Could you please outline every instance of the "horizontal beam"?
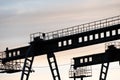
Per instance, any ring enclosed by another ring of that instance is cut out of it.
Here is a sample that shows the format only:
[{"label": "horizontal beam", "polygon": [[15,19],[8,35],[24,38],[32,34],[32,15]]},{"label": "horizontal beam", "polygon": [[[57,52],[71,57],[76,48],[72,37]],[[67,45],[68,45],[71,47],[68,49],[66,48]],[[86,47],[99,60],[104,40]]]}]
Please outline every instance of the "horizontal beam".
[{"label": "horizontal beam", "polygon": [[114,47],[111,49],[106,50],[104,53],[95,54],[86,56],[84,56],[73,58],[74,62],[74,68],[86,66],[99,64],[109,62],[120,61],[120,49],[118,49]]},{"label": "horizontal beam", "polygon": [[[34,54],[36,56],[42,55],[46,54],[50,52],[55,52],[67,50],[77,48],[86,46],[91,45],[92,45],[105,42],[115,40],[120,39],[120,24],[116,25],[115,25],[102,28],[93,30],[91,31],[89,31],[77,34],[63,37],[51,39],[52,40],[45,40],[37,39],[37,36],[36,38],[32,43],[31,41],[30,45],[34,45],[35,46],[33,52],[34,53],[29,56],[32,56]],[[27,46],[18,48],[9,50],[4,51],[6,52],[5,56],[6,54],[6,58],[2,59],[4,61],[2,62],[7,62],[7,61],[20,59],[25,58],[25,56],[26,52],[29,47],[30,46]]]}]

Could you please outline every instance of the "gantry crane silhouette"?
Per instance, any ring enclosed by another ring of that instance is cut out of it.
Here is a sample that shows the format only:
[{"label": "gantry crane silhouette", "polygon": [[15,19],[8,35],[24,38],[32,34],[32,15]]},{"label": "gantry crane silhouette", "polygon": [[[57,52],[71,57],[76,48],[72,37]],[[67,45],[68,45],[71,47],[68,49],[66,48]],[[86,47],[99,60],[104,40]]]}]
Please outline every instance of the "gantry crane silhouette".
[{"label": "gantry crane silhouette", "polygon": [[75,57],[71,60],[73,60],[73,64],[72,62],[71,67],[69,73],[70,73],[69,76],[70,78],[74,78],[74,80],[76,80],[76,78],[81,78],[81,80],[83,80],[84,77],[91,77],[92,75],[92,69],[90,65],[102,64],[101,66],[101,70],[99,80],[106,80],[107,74],[109,67],[110,62],[112,62],[119,61],[119,65],[120,63],[120,42],[110,42],[105,44],[106,48],[105,52],[91,55],[76,57]]},{"label": "gantry crane silhouette", "polygon": [[[21,79],[19,80],[28,80],[29,78],[30,73],[33,72],[32,67],[32,66],[34,59],[35,56],[46,55],[47,55],[47,58],[50,68],[53,78],[53,80],[61,80],[59,72],[57,63],[56,58],[54,53],[60,51],[72,49],[85,46],[94,45],[100,43],[116,40],[120,39],[120,16],[116,16],[112,17],[92,22],[79,25],[68,28],[63,29],[51,32],[45,33],[37,32],[39,33],[34,33],[30,35],[30,42],[28,46],[21,47],[12,49],[5,48],[7,49],[3,52],[1,54],[2,57],[0,59],[1,66],[0,67],[1,73],[5,73],[3,72],[9,73],[13,73],[17,72],[22,71]],[[103,72],[103,68],[107,68],[105,69],[108,70],[109,64],[109,62],[115,61],[119,61],[120,59],[119,49],[115,48],[114,45],[110,45],[108,49],[108,50],[105,51],[105,53],[94,55],[85,56],[83,57],[73,58],[75,64],[71,65],[73,67],[73,71],[71,71],[73,76],[69,76],[75,80],[77,78],[81,78],[90,76],[92,75],[85,76],[87,75],[79,75],[79,77],[75,71],[79,70],[81,73],[83,69],[82,67],[84,66],[98,64],[102,63],[101,75],[102,77],[103,73],[105,74],[105,78],[100,78],[100,80],[106,80],[107,71],[105,72]],[[20,60],[25,58],[23,68],[21,68],[20,63],[21,63]],[[105,67],[104,63],[108,63],[107,64]],[[83,62],[80,62],[80,60],[83,60]]]}]

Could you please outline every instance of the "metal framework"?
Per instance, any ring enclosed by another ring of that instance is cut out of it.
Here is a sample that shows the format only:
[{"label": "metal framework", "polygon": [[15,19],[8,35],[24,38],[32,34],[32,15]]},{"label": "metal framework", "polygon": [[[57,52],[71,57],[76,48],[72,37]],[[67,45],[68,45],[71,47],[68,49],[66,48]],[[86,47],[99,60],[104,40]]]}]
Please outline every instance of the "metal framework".
[{"label": "metal framework", "polygon": [[[116,16],[114,17],[108,18],[92,22],[80,25],[75,26],[68,28],[63,29],[51,32],[45,33],[37,32],[39,33],[34,33],[30,35],[30,45],[28,46],[21,47],[13,49],[9,49],[7,48],[4,54],[5,56],[5,57],[1,59],[2,64],[6,64],[6,63],[14,60],[25,59],[23,68],[21,80],[23,80],[25,74],[26,76],[25,80],[28,80],[32,65],[34,57],[37,56],[43,55],[47,54],[47,57],[49,64],[53,77],[54,80],[61,80],[58,68],[56,59],[53,53],[60,51],[71,49],[75,48],[82,47],[90,45],[92,45],[109,41],[116,40],[120,39],[120,16]],[[53,64],[54,64],[55,69],[53,69],[52,63]],[[28,72],[26,74],[25,71],[27,68]],[[53,58],[53,62],[49,59],[52,58]],[[58,74],[54,74],[54,70],[57,73]],[[29,61],[29,67],[27,64]],[[97,59],[96,59],[96,60],[100,61]]]},{"label": "metal framework", "polygon": [[54,80],[61,80],[58,68],[56,59],[54,53],[50,53],[46,55],[48,56],[47,57],[50,68],[52,73],[53,79]]},{"label": "metal framework", "polygon": [[[34,55],[33,50],[34,46],[32,45],[31,45],[28,50],[26,54],[23,68],[22,73],[21,80],[28,80],[30,72],[32,72],[32,70],[31,70],[34,58]],[[27,57],[31,54],[33,55],[31,57]],[[25,76],[26,76],[26,77],[25,78]]]},{"label": "metal framework", "polygon": [[22,71],[21,62],[21,60],[15,60],[8,62],[7,62],[4,64],[2,64],[2,58],[5,58],[4,54],[6,54],[4,52],[0,52],[0,73],[13,73]]},{"label": "metal framework", "polygon": [[[107,43],[107,48],[105,52],[103,53],[96,54],[85,56],[77,57],[73,58],[74,64],[70,65],[74,67],[72,68],[73,72],[71,77],[70,75],[70,78],[76,78],[74,80],[77,78],[82,78],[83,80],[83,76],[81,75],[77,76],[75,75],[79,74],[74,71],[79,71],[82,69],[78,70],[78,68],[80,68],[84,67],[98,64],[102,64],[101,67],[100,77],[99,80],[106,80],[108,70],[109,66],[110,61],[111,62],[120,61],[120,43],[111,43],[108,45]],[[87,72],[84,72],[82,73],[86,75],[85,77],[87,77],[86,73]],[[88,70],[90,69],[86,69],[84,70]]]}]

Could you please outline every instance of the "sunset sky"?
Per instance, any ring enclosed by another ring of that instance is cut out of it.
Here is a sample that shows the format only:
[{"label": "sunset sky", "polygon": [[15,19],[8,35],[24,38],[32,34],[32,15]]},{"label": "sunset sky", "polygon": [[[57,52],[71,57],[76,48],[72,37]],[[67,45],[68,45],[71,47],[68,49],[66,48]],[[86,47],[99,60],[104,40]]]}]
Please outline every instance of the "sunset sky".
[{"label": "sunset sky", "polygon": [[[47,32],[77,25],[88,22],[110,17],[120,15],[120,0],[0,0],[0,51],[4,51],[6,47],[13,48],[28,45],[28,44],[30,40],[29,36],[31,33],[38,32]],[[68,73],[70,66],[70,59],[76,56],[80,56],[102,52],[104,51],[104,44],[99,44],[97,45],[80,48],[68,51],[60,52],[56,53],[56,58],[57,58],[60,71],[61,77],[62,80],[74,80],[67,77],[69,77]],[[46,80],[52,80],[52,78],[50,70],[46,59],[46,55],[42,55],[44,56],[37,57],[35,61],[34,62],[33,68],[35,69],[35,73],[32,73],[29,80],[41,80],[39,79]],[[109,72],[107,80],[119,80],[120,78],[119,73],[120,75],[120,66],[116,63],[111,63],[113,64]],[[21,73],[17,73],[15,74],[0,74],[0,80],[20,80]],[[98,80],[99,78],[100,65],[95,65],[93,71],[93,77],[91,78],[87,78],[84,80]]]}]

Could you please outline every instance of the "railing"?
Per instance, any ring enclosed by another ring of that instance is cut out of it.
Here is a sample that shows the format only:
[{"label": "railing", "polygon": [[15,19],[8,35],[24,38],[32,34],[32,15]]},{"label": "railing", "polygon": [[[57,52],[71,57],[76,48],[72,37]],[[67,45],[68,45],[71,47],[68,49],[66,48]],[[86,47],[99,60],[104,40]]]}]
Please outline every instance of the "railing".
[{"label": "railing", "polygon": [[8,62],[4,64],[2,63],[2,59],[5,58],[6,58],[5,52],[0,52],[0,72],[3,70],[7,71],[8,70],[22,70],[21,64],[21,60],[16,60]]},{"label": "railing", "polygon": [[0,52],[0,61],[1,59],[6,57],[5,52]]},{"label": "railing", "polygon": [[104,19],[96,21],[95,21],[88,23],[83,24],[71,27],[63,29],[50,32],[46,33],[42,33],[40,32],[31,34],[30,37],[31,37],[30,41],[33,41],[35,37],[38,37],[42,39],[47,40],[58,38],[59,38],[72,35],[85,32],[98,29],[107,27],[115,25],[120,24],[120,15],[118,16],[116,16]]},{"label": "railing", "polygon": [[80,67],[76,67],[78,68],[74,69],[74,64],[75,66],[73,59],[71,59],[71,64],[69,72],[69,76],[70,78],[79,77],[91,77],[92,75],[92,67],[90,66]]},{"label": "railing", "polygon": [[[74,69],[70,69],[69,74],[70,79],[71,78],[76,77],[91,77],[92,75],[92,67],[91,66],[87,66],[85,67],[78,67],[75,71]],[[75,75],[74,76],[74,74],[75,74]]]},{"label": "railing", "polygon": [[109,46],[114,46],[116,48],[120,49],[120,42],[107,42],[109,43],[105,43],[105,50],[109,49]]},{"label": "railing", "polygon": [[30,42],[34,41],[34,38],[39,37],[37,38],[44,39],[44,41],[46,37],[45,34],[47,33],[38,32],[36,33],[30,34]]}]

